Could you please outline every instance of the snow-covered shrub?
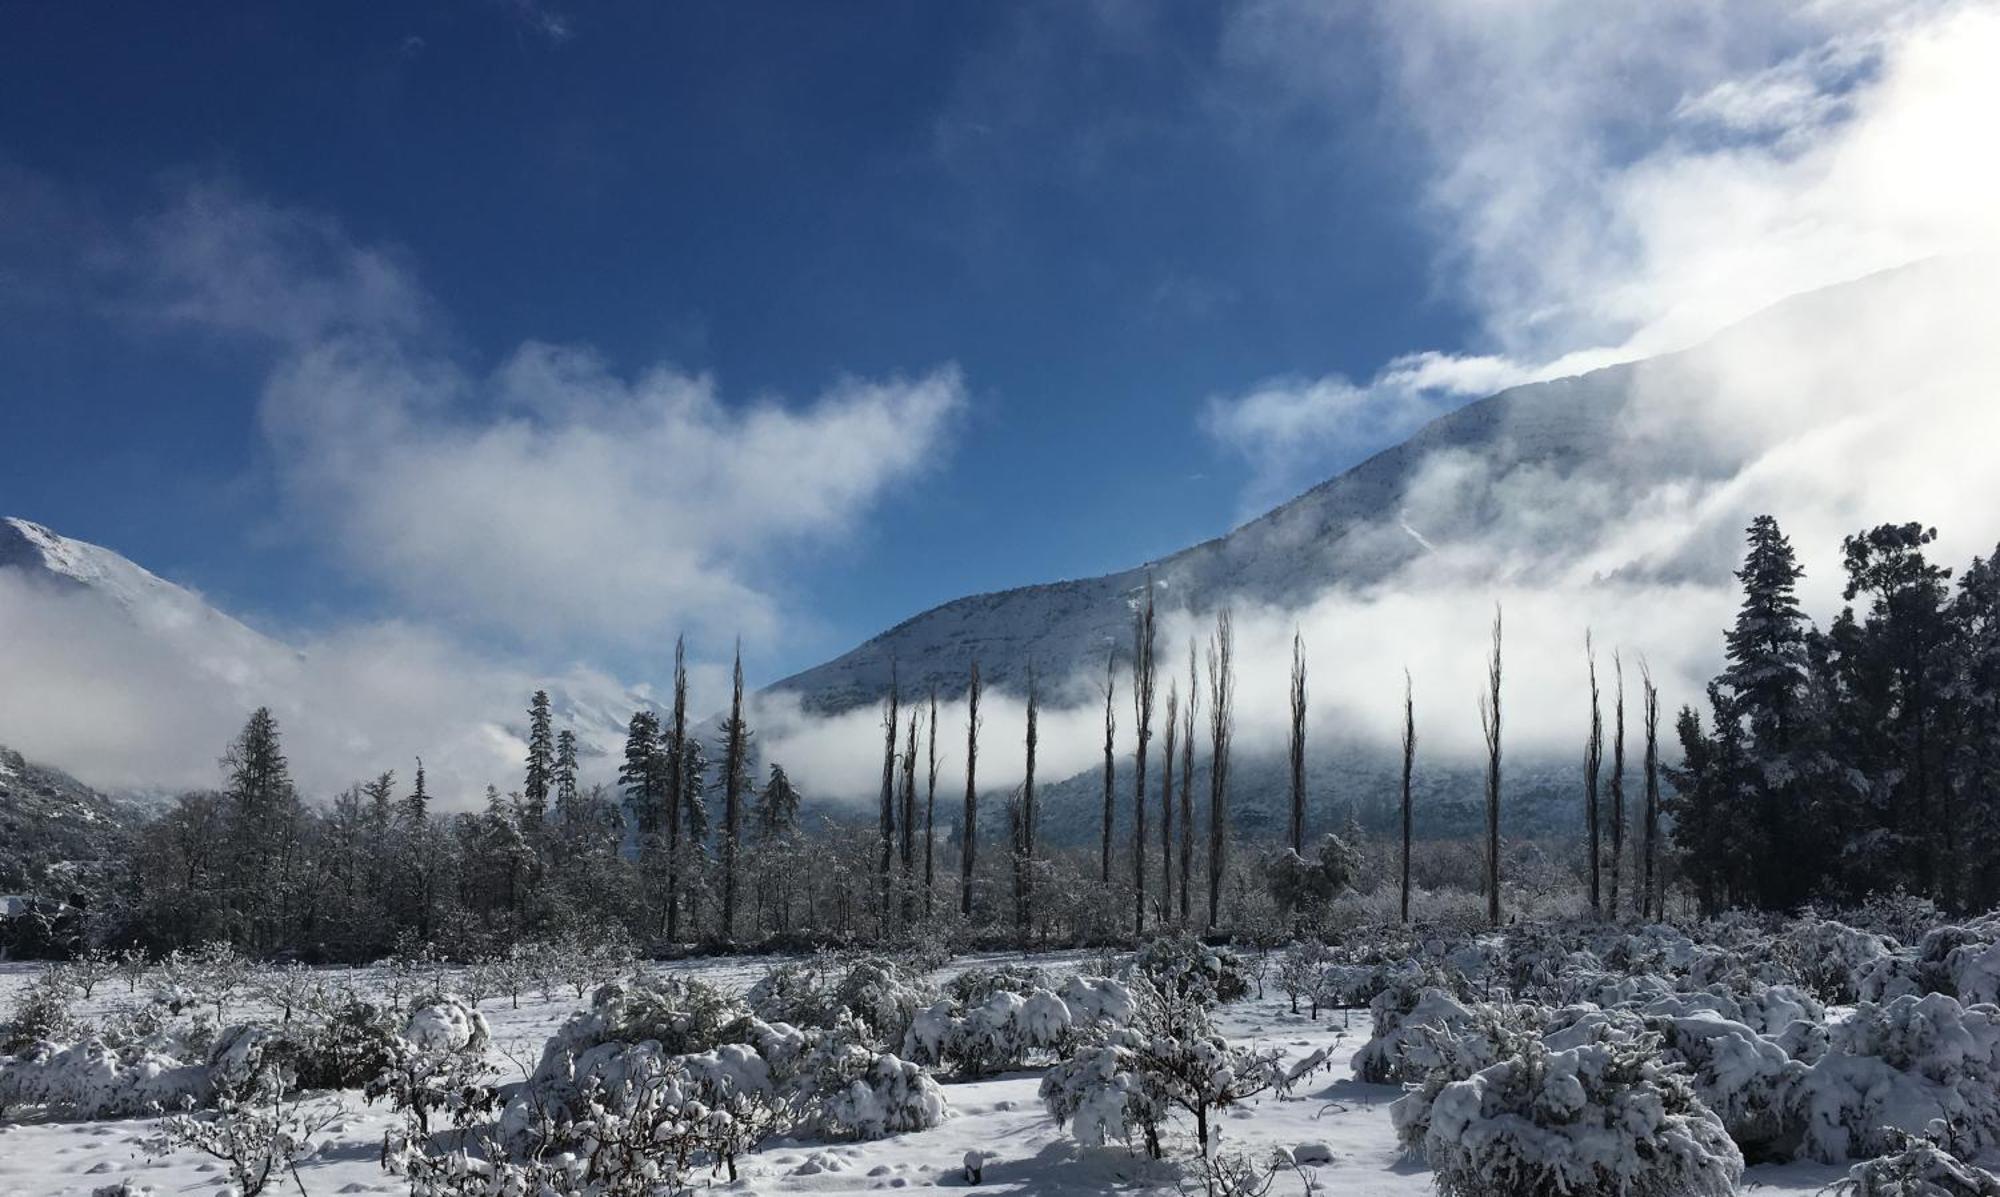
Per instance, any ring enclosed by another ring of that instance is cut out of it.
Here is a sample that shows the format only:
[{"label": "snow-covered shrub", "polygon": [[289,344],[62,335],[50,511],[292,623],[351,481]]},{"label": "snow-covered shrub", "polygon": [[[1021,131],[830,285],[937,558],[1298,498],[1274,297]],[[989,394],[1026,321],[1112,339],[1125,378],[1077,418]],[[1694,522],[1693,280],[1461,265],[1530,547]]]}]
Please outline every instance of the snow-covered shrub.
[{"label": "snow-covered shrub", "polygon": [[494,1094],[487,1082],[493,1071],[481,1055],[491,1035],[484,1017],[466,1000],[449,997],[412,1012],[402,1032],[386,1044],[386,1059],[380,1072],[364,1088],[368,1101],[386,1097],[396,1111],[408,1111],[421,1133],[428,1133],[433,1112],[484,1111],[493,1106]]},{"label": "snow-covered shrub", "polygon": [[176,1013],[196,1005],[212,1005],[218,1024],[224,1019],[227,1003],[243,989],[250,977],[251,963],[227,942],[215,941],[190,949],[176,949],[161,961],[154,999]]},{"label": "snow-covered shrub", "polygon": [[1466,1079],[1500,1061],[1518,1055],[1535,1036],[1543,1016],[1539,1008],[1480,1006],[1469,1007],[1468,1017],[1454,1024],[1406,1025],[1400,1065],[1404,1075],[1419,1078],[1419,1083],[1391,1105],[1392,1124],[1405,1150],[1420,1151],[1428,1134],[1431,1104],[1446,1085]]},{"label": "snow-covered shrub", "polygon": [[1299,1013],[1299,999],[1303,997],[1314,998],[1313,1017],[1317,1015],[1316,997],[1322,972],[1329,967],[1331,954],[1325,945],[1317,940],[1305,939],[1290,944],[1281,954],[1277,965],[1276,980],[1279,991],[1286,995],[1290,1005],[1290,1013]]},{"label": "snow-covered shrub", "polygon": [[1024,995],[1003,989],[994,989],[983,998],[967,1005],[947,999],[918,1014],[905,1037],[902,1055],[918,1062],[951,1067],[964,1076],[974,1077],[1025,1065],[1034,1054],[1056,1051],[1068,1041],[1073,1018],[1063,999],[1046,989],[1034,988]]},{"label": "snow-covered shrub", "polygon": [[805,1027],[832,1027],[844,1010],[858,1019],[876,1045],[901,1044],[918,1012],[932,1006],[938,993],[921,975],[895,961],[882,957],[861,957],[840,970],[823,959],[782,964],[753,986],[747,1000],[760,1018]]},{"label": "snow-covered shrub", "polygon": [[0,1110],[39,1109],[56,1118],[91,1119],[128,1116],[194,1104],[207,1104],[213,1093],[206,1064],[188,1062],[155,1050],[139,1049],[115,1051],[94,1038],[70,1044],[40,1042],[0,1062]]},{"label": "snow-covered shrub", "polygon": [[362,1088],[390,1066],[398,1027],[391,1013],[372,1003],[350,998],[319,1016],[294,1022],[284,1028],[276,1047],[286,1068],[302,1090]]},{"label": "snow-covered shrub", "polygon": [[1453,1035],[1473,1029],[1477,1020],[1473,1010],[1442,989],[1430,988],[1413,991],[1398,988],[1383,991],[1371,1005],[1374,1035],[1353,1057],[1352,1066],[1357,1077],[1365,1082],[1383,1084],[1421,1080],[1425,1065],[1410,1066],[1405,1057],[1411,1050],[1431,1046],[1438,1031]]},{"label": "snow-covered shrub", "polygon": [[800,1061],[798,1081],[799,1123],[822,1137],[837,1139],[871,1139],[934,1127],[943,1121],[947,1106],[941,1089],[922,1067],[890,1053],[874,1051],[860,1025],[849,1023],[822,1032]]},{"label": "snow-covered shrub", "polygon": [[1902,1145],[1890,1152],[1854,1166],[1846,1177],[1831,1187],[1832,1197],[2000,1197],[2000,1177],[1961,1159],[1930,1137],[1901,1136]]},{"label": "snow-covered shrub", "polygon": [[1906,996],[1882,1005],[1863,1003],[1848,1019],[1830,1028],[1826,1053],[1801,1077],[1799,1103],[1805,1131],[1801,1154],[1825,1162],[1864,1158],[1894,1149],[1896,1131],[1918,1134],[1935,1119],[1962,1127],[1967,1141],[1977,1149],[2000,1143],[2000,1009],[1984,1005],[1965,1007],[1945,994]]},{"label": "snow-covered shrub", "polygon": [[251,995],[277,1010],[282,1022],[289,1023],[295,1014],[325,1005],[330,1000],[327,987],[322,977],[310,968],[296,963],[284,966],[254,970],[249,976],[247,987]]},{"label": "snow-covered shrub", "polygon": [[1698,1097],[1713,1110],[1746,1157],[1754,1161],[1786,1158],[1797,1142],[1800,1131],[1794,1110],[1794,1091],[1807,1067],[1791,1058],[1780,1045],[1746,1026],[1706,1011],[1675,1017],[1650,1017],[1646,1024],[1660,1036],[1660,1050],[1666,1059],[1684,1067]]},{"label": "snow-covered shrub", "polygon": [[1068,1010],[1072,1027],[1079,1030],[1089,1027],[1124,1026],[1132,1020],[1137,1007],[1133,988],[1122,981],[1100,976],[1072,976],[1065,981],[1058,994]]},{"label": "snow-covered shrub", "polygon": [[344,1112],[332,1102],[303,1104],[289,1097],[281,1085],[254,1102],[224,1098],[213,1111],[171,1115],[160,1124],[164,1147],[191,1149],[213,1157],[225,1164],[237,1195],[255,1197],[275,1178],[289,1175],[296,1181],[298,1164],[317,1154],[324,1143],[320,1137]]},{"label": "snow-covered shrub", "polygon": [[1533,1041],[1518,1055],[1444,1087],[1432,1103],[1425,1149],[1438,1191],[1448,1197],[1539,1197],[1543,1195],[1641,1197],[1726,1197],[1740,1180],[1744,1161],[1717,1117],[1698,1101],[1686,1079],[1655,1059],[1645,1045],[1595,1044],[1554,1052]]},{"label": "snow-covered shrub", "polygon": [[568,1018],[546,1044],[533,1078],[543,1080],[567,1067],[567,1061],[600,1044],[658,1042],[666,1054],[675,1055],[708,1050],[730,1040],[730,1031],[748,1014],[743,1004],[703,981],[668,975],[607,984],[593,993],[589,1007]]},{"label": "snow-covered shrub", "polygon": [[946,996],[959,1003],[973,1004],[981,1002],[994,993],[1002,991],[1022,995],[1041,989],[1051,989],[1054,985],[1044,971],[1032,965],[1016,963],[970,968],[950,980],[944,987]]},{"label": "snow-covered shrub", "polygon": [[20,1051],[38,1042],[71,1040],[82,1034],[81,1026],[71,1010],[77,994],[68,977],[58,969],[43,969],[22,992],[8,1018],[4,1036],[0,1036],[0,1051]]},{"label": "snow-covered shrub", "polygon": [[1252,978],[1237,955],[1228,949],[1208,945],[1185,933],[1151,939],[1137,950],[1130,964],[1131,975],[1142,978],[1165,997],[1192,996],[1208,1006],[1233,1002],[1250,995]]},{"label": "snow-covered shrub", "polygon": [[1772,954],[1826,1001],[1845,1003],[1861,1000],[1865,988],[1872,986],[1878,991],[1901,973],[1904,963],[1914,958],[1886,937],[1831,920],[1808,918],[1791,925],[1772,941]]},{"label": "snow-covered shrub", "polygon": [[1231,1047],[1211,1026],[1203,994],[1192,990],[1163,992],[1142,981],[1135,983],[1136,1011],[1131,1026],[1100,1029],[1045,1075],[1039,1092],[1050,1114],[1083,1144],[1096,1146],[1114,1137],[1129,1143],[1138,1137],[1156,1159],[1163,1154],[1158,1131],[1168,1111],[1177,1109],[1195,1118],[1200,1155],[1208,1155],[1212,1113],[1289,1083],[1278,1052]]}]

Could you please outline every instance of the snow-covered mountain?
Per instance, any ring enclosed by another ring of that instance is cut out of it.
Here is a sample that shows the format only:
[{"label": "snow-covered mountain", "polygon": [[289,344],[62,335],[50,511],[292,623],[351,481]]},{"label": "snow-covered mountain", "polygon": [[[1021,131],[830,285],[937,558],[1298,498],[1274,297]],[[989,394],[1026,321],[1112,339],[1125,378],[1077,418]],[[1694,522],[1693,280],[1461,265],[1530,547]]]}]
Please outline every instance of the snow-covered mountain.
[{"label": "snow-covered mountain", "polygon": [[[0,716],[0,734],[109,790],[143,795],[215,782],[213,762],[251,708],[266,704],[278,713],[294,763],[311,789],[322,791],[390,767],[407,777],[418,753],[425,757],[434,790],[450,801],[473,801],[484,784],[516,785],[531,689],[549,689],[556,723],[576,731],[587,774],[607,781],[622,747],[626,720],[647,698],[603,675],[576,670],[549,680],[491,662],[397,625],[352,630],[298,647],[257,631],[187,589],[152,573],[110,549],[62,535],[27,518],[0,518],[0,618],[11,617],[13,637],[0,636],[0,669],[11,669],[22,688],[0,699],[45,706],[19,679],[24,672],[77,708],[64,719],[45,719],[17,704],[12,722]],[[64,644],[24,643],[34,635],[62,638]]]}]

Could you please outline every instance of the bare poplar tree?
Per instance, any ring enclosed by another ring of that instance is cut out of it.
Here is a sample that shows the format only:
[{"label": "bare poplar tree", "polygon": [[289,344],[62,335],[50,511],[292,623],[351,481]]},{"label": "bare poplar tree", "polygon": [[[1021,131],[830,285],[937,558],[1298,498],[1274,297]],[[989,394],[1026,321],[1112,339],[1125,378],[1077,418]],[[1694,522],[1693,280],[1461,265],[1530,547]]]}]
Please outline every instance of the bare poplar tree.
[{"label": "bare poplar tree", "polygon": [[1135,934],[1143,935],[1145,926],[1147,802],[1146,777],[1155,693],[1155,610],[1152,584],[1149,577],[1145,604],[1135,618],[1134,669],[1134,704],[1136,741],[1133,809],[1135,910]]},{"label": "bare poplar tree", "polygon": [[1161,825],[1161,893],[1159,905],[1159,920],[1164,925],[1171,921],[1173,913],[1174,772],[1179,718],[1178,679],[1171,679],[1164,712],[1164,737],[1162,762]]},{"label": "bare poplar tree", "polygon": [[973,913],[973,890],[977,833],[977,802],[976,769],[978,738],[981,722],[979,711],[981,683],[977,658],[971,662],[968,690],[968,706],[966,781],[962,833],[960,910],[969,921]]},{"label": "bare poplar tree", "polygon": [[1039,698],[1037,682],[1032,665],[1027,669],[1027,700],[1025,738],[1025,771],[1021,803],[1020,830],[1019,931],[1025,941],[1032,928],[1034,893],[1034,865],[1036,826],[1035,779],[1038,733]]},{"label": "bare poplar tree", "polygon": [[1644,802],[1642,832],[1643,862],[1641,878],[1641,918],[1659,918],[1662,914],[1660,896],[1656,888],[1656,863],[1660,798],[1657,741],[1659,714],[1658,692],[1643,657],[1641,661],[1643,721],[1646,742],[1644,760]]},{"label": "bare poplar tree", "polygon": [[1189,684],[1188,699],[1183,712],[1182,743],[1182,771],[1179,803],[1180,823],[1180,860],[1179,917],[1182,927],[1191,923],[1192,882],[1194,854],[1193,786],[1196,720],[1199,697],[1197,666],[1197,647],[1194,637],[1190,636],[1188,643],[1188,670]]},{"label": "bare poplar tree", "polygon": [[1115,722],[1115,666],[1116,652],[1115,647],[1107,657],[1106,681],[1103,688],[1105,696],[1102,801],[1101,857],[1100,881],[1108,887],[1111,879],[1112,839],[1113,835],[1115,767],[1114,752]]},{"label": "bare poplar tree", "polygon": [[1601,878],[1602,864],[1599,788],[1603,749],[1603,726],[1598,678],[1596,672],[1593,639],[1587,630],[1586,649],[1590,696],[1590,721],[1585,756],[1585,807],[1589,860],[1589,898],[1593,917],[1602,918]]},{"label": "bare poplar tree", "polygon": [[668,799],[668,850],[666,896],[666,927],[668,943],[679,943],[679,870],[682,852],[683,801],[686,787],[687,755],[686,751],[687,689],[684,637],[677,637],[675,650],[671,723],[666,744],[667,764],[671,790]]},{"label": "bare poplar tree", "polygon": [[725,740],[724,783],[724,830],[722,850],[723,884],[721,919],[721,936],[726,940],[733,938],[739,883],[738,869],[742,820],[742,794],[747,778],[747,731],[743,718],[743,676],[739,641],[736,649],[733,673],[731,712]]},{"label": "bare poplar tree", "polygon": [[1209,880],[1207,926],[1213,930],[1219,923],[1219,910],[1225,865],[1229,751],[1232,733],[1233,679],[1233,623],[1231,611],[1226,607],[1217,614],[1215,631],[1210,641],[1208,663],[1210,699],[1211,767],[1208,876]]},{"label": "bare poplar tree", "polygon": [[1402,743],[1401,803],[1401,829],[1402,847],[1400,877],[1400,916],[1403,923],[1409,923],[1413,813],[1412,792],[1413,764],[1417,737],[1414,723],[1413,686],[1409,672],[1406,668],[1405,716]]},{"label": "bare poplar tree", "polygon": [[928,777],[924,835],[924,906],[927,919],[933,912],[934,884],[934,820],[938,773],[937,730],[938,725],[936,688],[934,684],[929,692],[928,743]]},{"label": "bare poplar tree", "polygon": [[1307,675],[1302,632],[1295,627],[1290,693],[1290,731],[1289,752],[1290,774],[1290,815],[1288,831],[1291,847],[1294,853],[1302,856],[1305,838],[1305,728],[1307,708]]},{"label": "bare poplar tree", "polygon": [[1625,709],[1621,655],[1614,650],[1615,693],[1612,773],[1609,786],[1611,822],[1608,858],[1610,873],[1608,889],[1608,910],[1613,919],[1620,918],[1620,896],[1625,817],[1623,780],[1624,756]]},{"label": "bare poplar tree", "polygon": [[1480,707],[1481,723],[1488,754],[1486,786],[1486,882],[1488,923],[1497,927],[1501,919],[1500,889],[1500,802],[1502,757],[1501,746],[1502,622],[1500,610],[1497,605],[1492,628],[1492,647],[1488,667],[1488,688],[1481,693]]},{"label": "bare poplar tree", "polygon": [[906,925],[914,916],[915,894],[914,858],[917,744],[921,712],[913,703],[906,723],[907,739],[901,767],[900,828],[900,885],[902,893],[901,916]]},{"label": "bare poplar tree", "polygon": [[881,935],[886,938],[890,931],[891,915],[891,867],[895,835],[896,795],[895,789],[900,690],[896,661],[891,661],[891,685],[885,698],[883,715],[884,743],[879,819],[878,908]]}]

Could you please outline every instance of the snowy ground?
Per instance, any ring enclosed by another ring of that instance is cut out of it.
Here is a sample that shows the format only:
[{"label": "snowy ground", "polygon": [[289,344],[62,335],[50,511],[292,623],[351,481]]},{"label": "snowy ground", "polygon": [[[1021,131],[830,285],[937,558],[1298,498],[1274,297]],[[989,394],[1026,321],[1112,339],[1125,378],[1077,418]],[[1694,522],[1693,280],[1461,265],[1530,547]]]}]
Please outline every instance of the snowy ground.
[{"label": "snowy ground", "polygon": [[[953,1112],[944,1126],[858,1145],[775,1142],[744,1162],[738,1183],[714,1182],[719,1190],[744,1193],[830,1193],[909,1188],[966,1187],[960,1164],[969,1149],[989,1154],[981,1188],[999,1193],[1090,1194],[1112,1191],[1177,1193],[1195,1182],[1174,1166],[1120,1148],[1082,1149],[1048,1117],[1038,1098],[1039,1070],[943,1086]],[[1332,1066],[1301,1085],[1292,1100],[1264,1097],[1227,1113],[1221,1120],[1221,1146],[1263,1154],[1268,1148],[1322,1145],[1332,1161],[1309,1170],[1326,1192],[1359,1197],[1424,1194],[1431,1190],[1428,1168],[1398,1152],[1387,1109],[1400,1090],[1353,1081],[1348,1059],[1370,1037],[1367,1010],[1324,1012],[1318,1022],[1291,1013],[1274,989],[1267,998],[1240,1002],[1221,1011],[1220,1027],[1232,1042],[1281,1047],[1292,1061],[1329,1046]],[[0,1124],[0,1197],[82,1196],[126,1177],[161,1194],[216,1194],[226,1186],[219,1165],[192,1154],[149,1155],[153,1119],[69,1123]],[[326,1151],[300,1170],[309,1197],[403,1191],[377,1164],[382,1136],[399,1120],[350,1091],[337,1096],[350,1110]],[[543,1042],[581,1003],[566,991],[552,1000],[524,995],[517,1010],[504,998],[488,999],[481,1007],[493,1027],[493,1058],[513,1080],[538,1059]],[[1794,1164],[1750,1169],[1744,1185],[1764,1193],[1813,1193],[1845,1173],[1845,1167]],[[718,986],[746,990],[774,961],[738,958],[673,966]],[[144,1001],[113,979],[82,1006],[92,1016]],[[0,963],[0,1005],[9,1006],[36,966]],[[1052,972],[1075,971],[1086,958],[1059,954],[1034,961]],[[968,967],[1020,956],[963,957],[939,973],[942,978]],[[1302,1193],[1302,1179],[1287,1175],[1272,1193]],[[1192,1129],[1183,1127],[1179,1155],[1191,1148]]]}]

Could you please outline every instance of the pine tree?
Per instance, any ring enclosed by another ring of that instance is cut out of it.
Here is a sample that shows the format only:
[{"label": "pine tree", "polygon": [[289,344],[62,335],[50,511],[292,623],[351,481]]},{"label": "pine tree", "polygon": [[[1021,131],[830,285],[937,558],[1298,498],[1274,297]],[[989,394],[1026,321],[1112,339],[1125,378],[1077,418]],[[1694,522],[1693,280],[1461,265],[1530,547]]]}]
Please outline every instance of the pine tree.
[{"label": "pine tree", "polygon": [[642,708],[631,716],[619,776],[627,807],[634,819],[642,847],[658,835],[665,803],[662,787],[659,721],[656,712]]},{"label": "pine tree", "polygon": [[555,775],[556,808],[559,822],[569,824],[574,822],[577,802],[577,778],[578,764],[576,735],[572,729],[565,728],[558,734],[556,744]]},{"label": "pine tree", "polygon": [[530,722],[523,793],[529,828],[538,829],[547,813],[549,793],[554,769],[555,746],[551,721],[550,699],[546,691],[537,689],[532,696],[529,710]]},{"label": "pine tree", "polygon": [[1405,669],[1405,692],[1400,803],[1401,827],[1400,922],[1407,924],[1410,918],[1410,898],[1413,813],[1412,776],[1417,736],[1414,720],[1413,690],[1410,672]]},{"label": "pine tree", "polygon": [[792,833],[797,830],[801,800],[798,791],[781,765],[774,762],[770,765],[767,780],[756,801],[753,820],[758,841],[767,842]]},{"label": "pine tree", "polygon": [[230,744],[221,761],[228,775],[226,795],[231,813],[229,861],[228,906],[246,925],[238,936],[260,950],[269,948],[282,924],[290,871],[288,867],[298,803],[275,718],[266,706],[255,709],[239,736]]}]

